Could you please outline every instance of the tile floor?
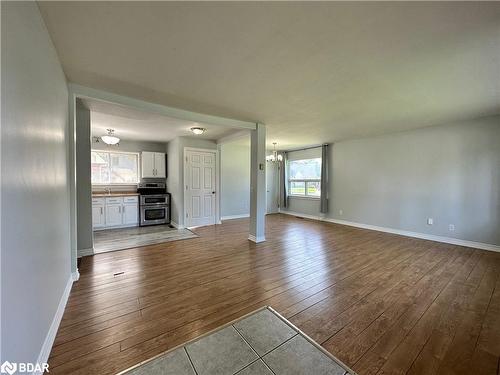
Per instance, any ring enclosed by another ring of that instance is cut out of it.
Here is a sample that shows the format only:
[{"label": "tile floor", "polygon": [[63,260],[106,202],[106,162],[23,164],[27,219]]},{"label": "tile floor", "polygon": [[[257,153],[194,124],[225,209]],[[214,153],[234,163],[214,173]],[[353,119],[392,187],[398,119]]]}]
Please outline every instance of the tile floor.
[{"label": "tile floor", "polygon": [[308,340],[292,325],[277,315],[270,309],[264,308],[229,325],[141,365],[123,374],[130,375],[261,375],[341,375],[354,373],[326,354]]},{"label": "tile floor", "polygon": [[94,231],[94,251],[98,253],[119,250],[130,248],[150,245],[167,242],[199,237],[188,229],[178,229],[165,225],[155,225],[153,226],[137,227],[110,229]]}]

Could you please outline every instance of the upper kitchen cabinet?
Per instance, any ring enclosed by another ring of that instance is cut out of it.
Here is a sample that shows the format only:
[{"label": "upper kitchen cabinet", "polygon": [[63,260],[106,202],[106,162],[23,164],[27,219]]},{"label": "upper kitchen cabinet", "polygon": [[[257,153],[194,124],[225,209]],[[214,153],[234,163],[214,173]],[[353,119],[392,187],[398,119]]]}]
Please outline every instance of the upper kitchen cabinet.
[{"label": "upper kitchen cabinet", "polygon": [[142,178],[166,178],[166,169],[165,154],[156,152],[149,152],[143,151],[141,154],[141,174]]},{"label": "upper kitchen cabinet", "polygon": [[155,167],[156,173],[155,177],[161,178],[165,178],[166,176],[166,161],[165,154],[163,153],[155,153],[154,158]]}]

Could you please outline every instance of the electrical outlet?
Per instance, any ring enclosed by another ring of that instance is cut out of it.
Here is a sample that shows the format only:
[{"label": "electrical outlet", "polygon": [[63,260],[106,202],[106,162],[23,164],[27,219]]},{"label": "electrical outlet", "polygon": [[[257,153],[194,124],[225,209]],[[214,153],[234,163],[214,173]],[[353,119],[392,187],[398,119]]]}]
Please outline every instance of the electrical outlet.
[{"label": "electrical outlet", "polygon": [[343,209],[339,210],[339,215],[342,216],[343,214],[343,210],[341,210]]},{"label": "electrical outlet", "polygon": [[433,225],[433,218],[428,218],[427,221],[428,226],[429,225]]},{"label": "electrical outlet", "polygon": [[449,231],[455,231],[455,225],[453,224],[449,224]]}]

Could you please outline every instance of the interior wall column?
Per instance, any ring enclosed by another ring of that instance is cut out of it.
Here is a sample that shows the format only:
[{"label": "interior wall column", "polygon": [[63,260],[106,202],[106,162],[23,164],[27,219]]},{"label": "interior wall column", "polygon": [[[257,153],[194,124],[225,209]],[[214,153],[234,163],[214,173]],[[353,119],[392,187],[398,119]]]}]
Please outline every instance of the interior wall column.
[{"label": "interior wall column", "polygon": [[69,96],[69,115],[68,138],[68,172],[69,182],[68,180],[70,195],[70,222],[71,264],[71,271],[75,279],[78,279],[77,256],[77,211],[76,188],[76,96],[72,91],[70,85]]},{"label": "interior wall column", "polygon": [[265,223],[266,201],[266,163],[265,159],[266,155],[266,132],[265,125],[261,124],[256,124],[256,129],[251,131],[251,158],[250,189],[250,227],[249,240],[257,243],[265,241]]}]

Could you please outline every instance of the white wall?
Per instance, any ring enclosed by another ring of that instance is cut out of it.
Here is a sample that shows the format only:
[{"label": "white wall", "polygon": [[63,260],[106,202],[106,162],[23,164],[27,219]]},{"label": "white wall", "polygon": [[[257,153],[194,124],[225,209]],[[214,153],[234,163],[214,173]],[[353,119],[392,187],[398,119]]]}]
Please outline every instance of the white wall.
[{"label": "white wall", "polygon": [[37,2],[1,2],[2,28],[2,57],[1,76],[2,80],[1,147],[1,205],[1,361],[32,362],[37,361],[61,299],[71,277],[70,250],[68,156],[68,95],[66,81],[57,56],[39,12]]},{"label": "white wall", "polygon": [[180,180],[180,173],[182,157],[179,150],[179,137],[173,140],[168,142],[166,147],[168,175],[167,180],[167,189],[171,196],[171,221],[177,224],[179,223],[179,217],[183,215],[180,210],[183,206],[182,186],[183,183]]},{"label": "white wall", "polygon": [[[336,219],[420,233],[454,238],[500,246],[500,115],[458,123],[335,143],[330,150],[330,211],[327,216]],[[292,202],[288,210],[313,215],[319,215],[319,202],[313,201]],[[434,219],[434,225],[428,226],[425,221],[430,217]],[[455,231],[449,231],[449,224],[455,225]]]},{"label": "white wall", "polygon": [[249,215],[250,209],[250,149],[249,136],[245,138],[222,144],[220,147],[220,153],[221,169],[220,167],[221,179],[220,199],[221,205],[221,215],[222,219],[237,216],[242,216]]}]

